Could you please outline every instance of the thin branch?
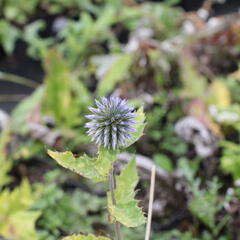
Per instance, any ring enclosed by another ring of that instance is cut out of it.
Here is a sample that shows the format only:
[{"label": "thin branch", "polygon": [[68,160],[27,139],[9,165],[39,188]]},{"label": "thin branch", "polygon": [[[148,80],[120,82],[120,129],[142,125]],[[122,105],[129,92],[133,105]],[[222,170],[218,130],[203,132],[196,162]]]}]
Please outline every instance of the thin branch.
[{"label": "thin branch", "polygon": [[30,95],[24,94],[12,94],[8,95],[4,94],[5,95],[0,95],[0,102],[17,102],[22,100],[28,96]]},{"label": "thin branch", "polygon": [[23,77],[8,73],[5,73],[0,71],[0,80],[7,81],[20,84],[27,86],[31,88],[35,88],[39,86],[39,84],[27,78]]},{"label": "thin branch", "polygon": [[148,216],[146,229],[145,240],[149,240],[150,239],[151,231],[152,212],[153,210],[154,193],[155,185],[156,168],[156,167],[157,166],[153,165],[151,171],[151,183],[150,188],[149,199]]}]

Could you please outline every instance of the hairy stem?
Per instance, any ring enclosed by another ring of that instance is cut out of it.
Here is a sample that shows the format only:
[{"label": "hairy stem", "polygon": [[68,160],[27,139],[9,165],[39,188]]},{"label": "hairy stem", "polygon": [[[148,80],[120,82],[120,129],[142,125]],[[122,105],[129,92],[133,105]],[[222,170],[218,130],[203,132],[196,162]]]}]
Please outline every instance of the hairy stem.
[{"label": "hairy stem", "polygon": [[[114,192],[115,186],[115,180],[114,169],[113,166],[109,172],[109,187],[112,201],[113,205],[116,205],[116,201]],[[122,240],[120,225],[119,221],[118,223],[117,221],[114,225],[115,232],[116,236],[116,240]]]}]

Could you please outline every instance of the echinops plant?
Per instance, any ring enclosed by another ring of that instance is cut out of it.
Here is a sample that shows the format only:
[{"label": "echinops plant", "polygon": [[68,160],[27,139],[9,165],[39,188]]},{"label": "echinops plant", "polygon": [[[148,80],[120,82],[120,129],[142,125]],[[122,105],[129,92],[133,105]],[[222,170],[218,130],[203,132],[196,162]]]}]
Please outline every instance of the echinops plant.
[{"label": "echinops plant", "polygon": [[89,109],[94,115],[86,115],[86,118],[92,120],[84,125],[89,129],[87,133],[91,136],[93,141],[100,146],[104,146],[106,148],[115,150],[121,147],[125,146],[127,140],[132,140],[131,133],[136,132],[136,129],[132,126],[137,123],[133,119],[137,114],[133,112],[134,108],[127,105],[127,100],[122,100],[118,97],[112,97],[108,99],[103,96],[102,102],[96,101],[97,108],[90,107]]},{"label": "echinops plant", "polygon": [[[85,116],[89,121],[84,125],[88,129],[87,133],[98,147],[98,153],[96,157],[91,157],[85,154],[82,156],[75,158],[71,152],[62,152],[48,151],[49,155],[54,159],[62,166],[95,182],[108,182],[109,186],[109,191],[107,194],[107,202],[110,222],[114,223],[115,235],[115,239],[122,240],[121,229],[121,225],[128,227],[136,227],[145,223],[145,218],[141,208],[138,205],[139,201],[135,200],[135,189],[138,179],[135,159],[131,160],[122,170],[120,174],[115,179],[114,163],[117,159],[117,155],[125,148],[131,145],[135,142],[142,136],[145,124],[145,116],[142,108],[135,110],[134,107],[128,105],[127,100],[112,96],[108,98],[102,97],[100,101],[96,100],[96,107],[89,107],[91,114]],[[109,238],[103,237],[99,237],[92,235],[81,235],[66,236],[65,240],[109,240]]]}]

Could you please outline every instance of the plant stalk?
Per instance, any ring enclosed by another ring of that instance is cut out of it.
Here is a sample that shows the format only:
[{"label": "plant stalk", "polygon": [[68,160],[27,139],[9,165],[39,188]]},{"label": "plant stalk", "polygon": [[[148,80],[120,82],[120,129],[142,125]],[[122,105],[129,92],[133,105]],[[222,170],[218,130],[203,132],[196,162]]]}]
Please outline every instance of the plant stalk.
[{"label": "plant stalk", "polygon": [[150,188],[149,199],[148,216],[146,229],[145,240],[149,240],[150,239],[151,231],[152,212],[153,208],[154,195],[155,183],[156,167],[155,165],[152,166],[151,175],[151,179]]},{"label": "plant stalk", "polygon": [[[112,201],[113,205],[116,205],[116,201],[114,192],[115,188],[115,180],[114,169],[113,166],[109,172],[109,187]],[[114,225],[115,234],[116,236],[116,240],[122,240],[120,225],[119,221],[118,223],[117,221]]]},{"label": "plant stalk", "polygon": [[5,73],[0,71],[0,80],[3,80],[15,83],[21,84],[31,88],[35,88],[39,86],[39,84],[27,78],[23,77],[8,73]]}]

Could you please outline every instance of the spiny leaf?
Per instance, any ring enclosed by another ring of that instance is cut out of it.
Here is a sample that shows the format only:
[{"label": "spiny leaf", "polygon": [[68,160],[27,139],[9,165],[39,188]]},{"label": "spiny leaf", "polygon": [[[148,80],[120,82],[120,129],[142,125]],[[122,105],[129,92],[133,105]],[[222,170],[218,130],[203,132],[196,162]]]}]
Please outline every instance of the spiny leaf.
[{"label": "spiny leaf", "polygon": [[86,154],[80,157],[76,158],[75,158],[71,152],[56,152],[48,150],[48,154],[54,159],[62,166],[78,174],[90,179],[95,182],[101,182],[106,180],[107,176],[112,164],[116,159],[116,156],[117,152],[109,151],[105,150],[102,148],[100,148],[98,157],[96,158],[92,158],[86,155]]},{"label": "spiny leaf", "polygon": [[108,193],[108,206],[111,217],[113,221],[117,221],[124,225],[128,227],[136,227],[141,225],[145,223],[145,218],[142,211],[138,206],[138,201],[134,199],[135,193],[135,188],[137,184],[138,180],[137,172],[136,167],[136,163],[135,158],[123,169],[121,174],[117,177],[116,181],[117,181],[116,187],[115,194],[116,205],[113,204],[111,198],[110,193]]},{"label": "spiny leaf", "polygon": [[71,236],[65,237],[61,240],[110,240],[110,239],[105,237],[99,236],[99,237],[92,235],[73,235]]},{"label": "spiny leaf", "polygon": [[136,117],[132,119],[135,120],[137,123],[132,127],[136,129],[136,132],[135,132],[131,134],[132,138],[132,140],[128,141],[125,147],[128,147],[137,141],[143,134],[144,129],[146,124],[144,123],[145,119],[145,115],[143,111],[143,107],[141,107],[141,109],[140,107],[136,113]]}]

